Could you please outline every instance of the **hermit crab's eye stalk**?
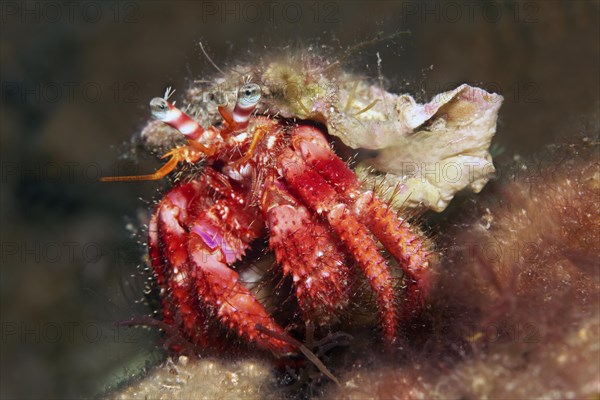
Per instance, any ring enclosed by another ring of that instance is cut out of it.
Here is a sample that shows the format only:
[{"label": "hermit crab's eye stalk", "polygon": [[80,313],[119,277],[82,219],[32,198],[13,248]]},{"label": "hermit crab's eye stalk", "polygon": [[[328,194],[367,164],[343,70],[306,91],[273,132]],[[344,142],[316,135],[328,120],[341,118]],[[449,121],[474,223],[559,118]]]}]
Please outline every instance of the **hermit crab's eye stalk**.
[{"label": "hermit crab's eye stalk", "polygon": [[198,139],[204,131],[203,127],[183,112],[163,98],[157,97],[150,100],[150,106],[152,115],[159,120],[171,126],[176,129],[181,133],[191,139]]},{"label": "hermit crab's eye stalk", "polygon": [[254,83],[246,83],[239,90],[236,104],[233,113],[233,118],[239,129],[247,126],[250,117],[261,97],[261,90],[260,86]]}]

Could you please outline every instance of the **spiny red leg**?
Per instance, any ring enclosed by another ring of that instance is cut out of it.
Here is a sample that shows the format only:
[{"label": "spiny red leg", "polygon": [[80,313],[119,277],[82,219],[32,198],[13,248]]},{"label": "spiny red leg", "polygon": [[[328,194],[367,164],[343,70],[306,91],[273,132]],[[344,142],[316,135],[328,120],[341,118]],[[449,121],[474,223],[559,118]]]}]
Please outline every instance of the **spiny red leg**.
[{"label": "spiny red leg", "polygon": [[340,202],[334,189],[326,182],[324,178],[309,167],[304,162],[294,151],[288,149],[283,151],[279,159],[285,179],[306,204],[319,214],[323,214],[343,243],[354,256],[377,296],[377,300],[382,322],[383,336],[390,345],[396,341],[397,318],[395,304],[395,296],[389,267],[377,248],[377,244],[366,227],[355,216],[344,203]]},{"label": "spiny red leg", "polygon": [[412,231],[408,223],[399,218],[391,208],[371,191],[363,192],[359,180],[350,168],[338,157],[331,150],[326,140],[318,130],[309,126],[300,126],[292,133],[294,146],[301,154],[304,160],[322,176],[353,206],[354,212],[358,217],[375,235],[398,262],[410,281],[406,300],[402,313],[403,318],[407,318],[422,308],[430,288],[430,272],[429,265],[430,253],[420,237]]},{"label": "spiny red leg", "polygon": [[270,350],[280,356],[297,350],[289,343],[257,331],[257,325],[261,325],[268,330],[283,336],[288,336],[269,316],[264,308],[240,282],[238,273],[228,267],[228,259],[231,255],[239,252],[232,243],[227,243],[222,226],[212,226],[205,216],[201,216],[193,222],[189,236],[188,249],[193,267],[192,275],[197,287],[197,292],[203,302],[213,309],[223,324],[250,342],[255,342],[259,348]]},{"label": "spiny red leg", "polygon": [[158,211],[152,215],[149,225],[149,240],[148,244],[149,250],[149,257],[160,293],[163,310],[163,321],[169,325],[173,324],[174,316],[174,309],[171,302],[168,301],[167,294],[167,284],[168,278],[167,271],[165,267],[166,264],[163,258],[163,254],[160,248],[159,243],[158,218]]},{"label": "spiny red leg", "polygon": [[211,312],[217,315],[223,325],[264,349],[270,350],[280,355],[297,350],[286,342],[258,332],[255,325],[259,324],[269,330],[285,336],[285,332],[271,319],[264,308],[239,281],[239,275],[228,266],[242,256],[250,241],[259,236],[263,230],[263,224],[256,209],[244,207],[242,196],[227,184],[226,178],[220,179],[217,172],[208,168],[200,180],[176,187],[163,199],[158,211],[158,231],[160,239],[164,244],[167,274],[164,267],[161,275],[169,275],[168,288],[182,320],[184,333],[199,346],[209,345],[214,348],[214,337],[219,337],[211,328]]},{"label": "spiny red leg", "polygon": [[191,266],[188,261],[187,246],[187,234],[180,224],[178,220],[182,211],[173,201],[177,195],[182,195],[178,188],[171,192],[162,201],[158,211],[158,231],[164,247],[162,253],[168,267],[166,273],[169,302],[176,304],[178,316],[181,320],[183,334],[193,343],[203,349],[214,346],[209,326],[208,316],[202,306],[197,300],[193,283]]},{"label": "spiny red leg", "polygon": [[348,303],[350,284],[350,272],[344,255],[330,230],[323,222],[318,220],[288,192],[282,182],[269,180],[266,185],[261,203],[266,222],[270,230],[270,247],[274,250],[277,261],[283,268],[285,274],[292,276],[298,302],[306,322],[312,322],[318,325],[326,325],[339,314],[339,310]]},{"label": "spiny red leg", "polygon": [[202,302],[215,311],[222,323],[230,329],[251,342],[255,342],[260,348],[269,350],[280,355],[296,351],[295,347],[289,343],[258,331],[255,326],[259,325],[282,336],[288,336],[285,332],[268,314],[264,308],[240,282],[238,273],[228,267],[243,256],[250,242],[262,234],[264,225],[256,208],[246,206],[244,194],[227,185],[226,178],[207,168],[206,174],[212,173],[216,200],[212,206],[207,208],[202,203],[200,207],[192,206],[186,220],[181,222],[188,232],[187,251],[189,255],[189,261],[193,267],[192,276],[195,283],[197,292]]},{"label": "spiny red leg", "polygon": [[191,281],[186,248],[186,234],[178,222],[178,218],[186,218],[188,204],[194,199],[205,199],[205,206],[210,206],[213,202],[207,194],[207,183],[205,178],[186,185],[180,186],[170,191],[158,206],[150,221],[149,228],[149,255],[159,289],[163,308],[163,321],[169,325],[177,325],[186,339],[202,348],[217,347],[217,342],[208,339],[217,336],[208,331],[209,325],[205,311],[196,300],[195,290]]},{"label": "spiny red leg", "polygon": [[239,281],[239,275],[227,266],[223,252],[218,249],[211,249],[201,236],[194,233],[190,235],[189,246],[190,255],[194,266],[193,277],[197,285],[198,294],[206,304],[216,311],[217,316],[225,326],[250,342],[254,342],[260,348],[269,350],[280,356],[297,350],[294,346],[287,342],[261,332],[257,329],[258,325],[287,338],[285,331],[274,322],[263,307]]}]

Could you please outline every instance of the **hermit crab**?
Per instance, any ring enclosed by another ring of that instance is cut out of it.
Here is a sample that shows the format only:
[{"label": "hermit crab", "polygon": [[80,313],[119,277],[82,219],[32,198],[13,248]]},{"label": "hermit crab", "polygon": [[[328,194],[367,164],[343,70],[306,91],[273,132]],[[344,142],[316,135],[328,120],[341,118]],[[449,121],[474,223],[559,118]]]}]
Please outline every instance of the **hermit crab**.
[{"label": "hermit crab", "polygon": [[[325,323],[349,302],[351,266],[357,266],[365,276],[376,296],[384,340],[390,345],[395,342],[399,320],[406,318],[422,307],[429,288],[429,253],[420,237],[383,201],[372,191],[364,191],[354,172],[333,152],[322,128],[312,122],[251,115],[261,96],[261,87],[253,82],[240,87],[233,112],[224,107],[219,109],[224,121],[222,127],[205,129],[193,119],[167,101],[169,92],[162,98],[154,98],[150,103],[153,116],[177,130],[188,138],[188,143],[167,153],[168,162],[153,175],[108,177],[104,181],[154,180],[163,178],[181,162],[195,163],[201,160],[206,164],[202,173],[194,180],[177,185],[160,201],[149,225],[149,248],[150,258],[163,298],[163,320],[171,325],[178,316],[181,331],[188,340],[201,347],[211,346],[212,339],[203,328],[217,321],[257,347],[281,355],[297,351],[284,330],[272,319],[258,300],[242,285],[238,273],[230,267],[242,257],[254,241],[268,234],[269,244],[285,274],[292,277],[298,304],[305,319],[319,325]],[[410,281],[402,310],[397,307],[399,294],[395,292],[389,265],[378,246],[378,241],[392,254]]]},{"label": "hermit crab", "polygon": [[[299,314],[305,323],[323,327],[333,326],[355,296],[352,283],[357,276],[369,287],[375,300],[383,342],[391,348],[397,342],[399,326],[422,309],[431,286],[432,252],[424,235],[398,214],[392,198],[362,185],[370,177],[360,178],[334,151],[329,139],[333,132],[345,142],[357,141],[356,128],[363,129],[366,142],[373,130],[378,136],[376,146],[385,132],[398,128],[398,138],[403,139],[420,125],[431,134],[441,122],[456,123],[449,115],[460,115],[462,122],[471,117],[464,112],[465,106],[479,105],[472,110],[476,126],[485,126],[485,138],[477,141],[478,150],[469,151],[472,160],[490,160],[487,147],[495,129],[495,117],[499,104],[486,103],[488,93],[477,88],[474,101],[469,101],[464,85],[434,104],[428,104],[406,115],[422,120],[418,124],[397,116],[385,124],[378,122],[382,107],[390,107],[391,95],[369,88],[363,82],[349,83],[350,79],[319,81],[326,73],[316,74],[309,61],[302,64],[303,74],[293,73],[293,62],[262,67],[261,85],[246,79],[237,91],[234,110],[219,104],[217,117],[207,129],[201,125],[198,111],[192,116],[169,103],[170,91],[150,102],[152,114],[161,125],[173,128],[188,142],[167,152],[165,165],[151,175],[106,177],[103,181],[157,180],[166,176],[181,163],[202,164],[202,170],[188,179],[179,181],[158,203],[149,223],[149,258],[161,296],[163,322],[199,349],[218,349],[224,346],[223,333],[235,336],[248,347],[283,356],[299,353],[300,343],[268,311],[243,283],[236,263],[245,257],[254,244],[266,238],[282,274],[291,280]],[[453,193],[477,180],[480,190],[488,177],[478,173],[469,181],[456,183]],[[411,192],[409,181],[395,183],[397,190],[409,204]],[[303,85],[304,91],[278,91],[277,83]],[[384,99],[359,104],[368,93]],[[395,282],[401,274],[406,288],[399,290]],[[445,192],[444,199],[433,202],[439,207],[452,196]],[[482,115],[489,115],[485,123],[478,119]],[[460,153],[451,147],[453,157]],[[340,134],[347,127],[348,137]]]}]

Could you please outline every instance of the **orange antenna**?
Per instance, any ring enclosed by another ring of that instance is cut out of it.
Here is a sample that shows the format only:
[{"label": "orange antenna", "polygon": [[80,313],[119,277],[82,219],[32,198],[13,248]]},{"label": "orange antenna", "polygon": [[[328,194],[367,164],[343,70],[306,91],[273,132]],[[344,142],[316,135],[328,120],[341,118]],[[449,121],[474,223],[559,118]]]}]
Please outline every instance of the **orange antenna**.
[{"label": "orange antenna", "polygon": [[165,154],[162,158],[170,157],[166,164],[154,173],[146,175],[105,177],[99,179],[104,182],[129,181],[157,180],[163,178],[176,168],[179,162],[184,161],[192,163],[197,161],[205,155],[211,155],[215,152],[198,141],[198,140],[206,130],[191,117],[180,110],[167,100],[175,91],[168,87],[163,98],[157,97],[152,99],[150,103],[151,112],[154,117],[179,131],[189,139],[189,145],[176,148]]}]

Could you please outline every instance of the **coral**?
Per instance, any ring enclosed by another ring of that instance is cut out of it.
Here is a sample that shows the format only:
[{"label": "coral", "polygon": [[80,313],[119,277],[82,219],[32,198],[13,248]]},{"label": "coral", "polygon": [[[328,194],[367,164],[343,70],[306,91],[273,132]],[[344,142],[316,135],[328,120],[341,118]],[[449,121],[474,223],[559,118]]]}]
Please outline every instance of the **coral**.
[{"label": "coral", "polygon": [[276,382],[273,373],[263,362],[251,360],[231,362],[213,359],[207,359],[192,361],[182,355],[175,361],[170,360],[158,367],[140,381],[136,382],[125,388],[112,394],[108,397],[115,400],[122,399],[217,399],[259,399],[272,398],[272,388]]}]

